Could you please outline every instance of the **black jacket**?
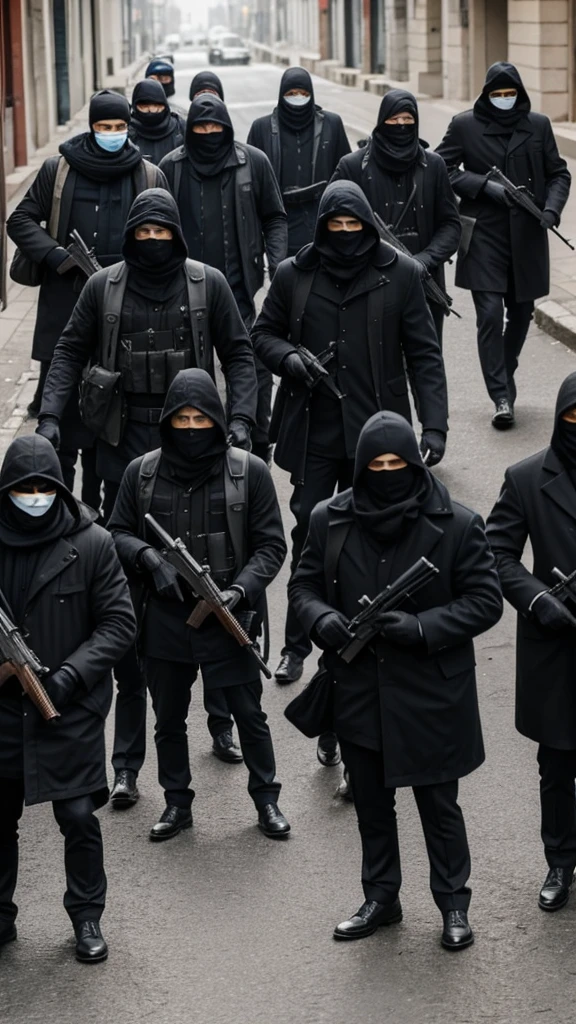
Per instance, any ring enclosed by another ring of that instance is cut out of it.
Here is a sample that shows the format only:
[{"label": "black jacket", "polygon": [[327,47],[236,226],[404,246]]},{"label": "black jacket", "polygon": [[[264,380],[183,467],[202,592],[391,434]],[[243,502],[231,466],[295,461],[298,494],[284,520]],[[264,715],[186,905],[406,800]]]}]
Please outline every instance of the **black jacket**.
[{"label": "black jacket", "polygon": [[[287,228],[286,215],[278,185],[267,157],[254,147],[235,142],[231,166],[224,171],[225,179],[222,201],[227,206],[229,215],[222,227],[233,245],[237,241],[246,292],[251,300],[264,283],[264,252],[267,256],[271,277],[287,252]],[[202,185],[202,180],[187,157],[185,147],[181,146],[162,160],[161,168],[180,208],[185,203],[193,202],[193,192],[198,198]],[[202,237],[185,237],[191,257],[200,251],[201,238]],[[204,230],[216,230],[216,225],[205,225]],[[178,174],[181,183],[176,187]]]},{"label": "black jacket", "polygon": [[[337,310],[340,333],[338,339],[326,336],[324,308],[314,291],[321,258],[314,244],[306,247],[294,258],[285,261],[279,268],[251,334],[257,355],[268,369],[281,376],[283,359],[300,343],[317,355],[337,339],[336,376],[344,397],[341,403],[347,458],[353,458],[359,433],[365,421],[377,410],[391,410],[411,419],[405,360],[418,404],[418,414],[423,427],[447,431],[447,395],[443,359],[415,263],[382,242],[377,245],[365,271],[356,280]],[[274,409],[275,461],[291,473],[295,482],[302,481],[309,438],[311,392],[292,377],[284,376]],[[337,182],[327,188],[320,205],[318,225],[344,206],[378,234],[366,196],[355,183]]]},{"label": "black jacket", "polygon": [[[237,611],[261,610],[266,588],[278,574],[287,553],[280,512],[272,479],[266,465],[254,456],[248,454],[245,479],[246,507],[233,513],[242,515],[244,524],[243,555],[235,558],[232,582],[244,589],[245,597]],[[185,624],[195,602],[189,595],[184,603],[162,600],[152,594],[144,603],[146,609],[142,629],[142,650],[146,654],[178,661],[198,660],[200,651],[207,660],[215,661],[226,656],[241,657],[237,644],[211,616],[197,633]],[[206,507],[210,490],[219,487],[222,474],[227,473],[227,456],[218,459],[218,468],[214,477],[191,492],[189,482],[170,472],[170,467],[162,454],[148,509],[172,536],[177,535],[179,522],[188,527],[182,538],[189,548],[199,512]],[[140,474],[142,459],[136,459],[128,468],[121,485],[109,525],[122,563],[132,580],[143,580],[145,588],[149,583],[139,568],[139,558],[146,547],[160,547],[158,539],[143,523]],[[164,429],[174,411],[186,405],[197,407],[213,419],[223,439],[225,432],[225,419],[216,387],[203,371],[187,370],[178,374],[168,393],[162,417],[162,451],[167,450]],[[222,516],[219,530],[232,542],[227,512]],[[239,671],[237,683],[246,681]]]},{"label": "black jacket", "polygon": [[[419,247],[418,256],[440,284],[444,287],[444,265],[457,250],[460,240],[461,229],[458,209],[445,166],[441,158],[421,145],[419,158],[414,172],[416,219]],[[343,157],[330,180],[354,180],[364,191],[372,208],[389,225],[393,226],[396,216],[395,210],[380,206],[374,180],[375,169],[370,140],[366,147]],[[378,174],[384,173],[379,169]]]},{"label": "black jacket", "polygon": [[0,474],[0,492],[26,477],[43,475],[53,479],[75,516],[69,532],[46,547],[27,595],[21,626],[28,632],[28,642],[44,665],[54,672],[65,662],[74,668],[83,682],[71,702],[62,709],[60,718],[46,723],[26,696],[17,701],[0,699],[0,777],[24,777],[27,804],[97,794],[98,803],[105,803],[107,790],[104,739],[104,725],[112,700],[112,669],[129,648],[135,636],[135,619],[127,584],[109,533],[92,522],[96,515],[76,501],[64,487],[57,455],[45,439],[34,435],[16,439],[9,448]]},{"label": "black jacket", "polygon": [[116,262],[120,256],[124,225],[135,196],[152,185],[166,188],[166,181],[161,171],[144,161],[130,174],[101,185],[86,179],[71,168],[65,180],[56,237],[52,238],[42,223],[50,220],[54,188],[60,156],[47,158],[24,197],[8,220],[7,229],[10,237],[27,258],[43,267],[32,353],[32,358],[42,361],[51,360],[57,342],[74,308],[84,276],[69,272],[62,276],[51,265],[51,256],[59,246],[67,247],[70,231],[76,228],[89,246],[95,245],[96,256],[103,266]]},{"label": "black jacket", "polygon": [[[382,543],[382,559],[373,543],[366,544],[353,514],[353,488],[315,506],[307,539],[298,567],[289,584],[289,599],[305,630],[315,639],[315,625],[325,613],[337,608],[350,620],[359,610],[359,599],[366,593],[371,599],[424,555],[440,572],[402,608],[418,616],[425,644],[420,647],[402,647],[380,638],[347,665],[333,649],[324,653],[326,665],[335,682],[335,727],[338,734],[359,745],[382,750],[386,787],[429,785],[461,777],[476,769],[485,760],[476,688],[473,638],[494,625],[502,615],[502,600],[495,568],[480,516],[451,499],[445,487],[432,476],[432,492],[419,515],[395,542]],[[375,417],[366,426],[359,443],[359,457],[366,432],[374,427]],[[334,572],[330,550],[340,551]]]},{"label": "black jacket", "polygon": [[[535,218],[514,206],[508,209],[495,203],[483,191],[489,171],[497,165],[515,185],[523,185],[530,191],[539,207],[553,211],[559,219],[569,195],[571,178],[564,159],[559,154],[551,123],[545,115],[526,111],[511,132],[505,132],[499,122],[483,116],[477,100],[476,107],[455,116],[437,150],[447,165],[453,189],[461,199],[460,212],[473,226],[470,246],[459,254],[455,284],[466,289],[505,292],[508,286],[498,268],[494,273],[492,255],[495,243],[506,250],[513,276],[516,302],[531,301],[549,292],[549,252],[547,232]],[[488,72],[486,90],[503,65],[497,63]],[[525,93],[520,77],[512,65],[505,65],[511,76],[514,72],[518,89]]]},{"label": "black jacket", "polygon": [[162,159],[174,149],[183,144],[186,127],[185,119],[175,112],[171,111],[167,120],[167,124],[160,129],[154,130],[149,128],[139,120],[137,116],[133,114],[129,128],[129,136],[132,141],[141,151],[143,158],[155,165],[159,165]]}]

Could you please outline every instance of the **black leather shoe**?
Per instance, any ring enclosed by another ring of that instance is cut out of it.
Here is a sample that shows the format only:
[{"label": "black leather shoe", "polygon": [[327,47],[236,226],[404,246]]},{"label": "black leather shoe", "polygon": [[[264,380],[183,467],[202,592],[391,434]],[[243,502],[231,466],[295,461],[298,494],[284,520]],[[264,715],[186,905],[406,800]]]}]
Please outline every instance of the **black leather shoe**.
[{"label": "black leather shoe", "polygon": [[457,910],[450,910],[444,914],[444,927],[441,939],[441,943],[444,948],[450,950],[459,950],[467,947],[474,943],[474,934],[469,924],[466,911]]},{"label": "black leather shoe", "polygon": [[243,762],[243,756],[240,747],[235,744],[233,737],[232,730],[228,730],[213,738],[212,753],[223,762],[235,764]]},{"label": "black leather shoe", "polygon": [[134,805],[139,798],[139,791],[137,785],[137,775],[135,771],[128,769],[121,769],[115,774],[115,778],[111,796],[111,801],[113,809],[124,809]]},{"label": "black leather shoe", "polygon": [[8,943],[17,939],[17,932],[16,925],[13,923],[3,928],[0,932],[0,947]]},{"label": "black leather shoe", "polygon": [[350,802],[354,801],[348,769],[344,768],[342,779],[334,795],[346,801]]},{"label": "black leather shoe", "polygon": [[102,935],[99,922],[92,920],[86,920],[75,925],[76,945],[75,954],[78,961],[85,963],[97,963],[106,960],[108,956],[108,947]]},{"label": "black leather shoe", "polygon": [[492,418],[492,425],[499,430],[505,430],[511,428],[514,424],[515,419],[514,414],[513,407],[507,398],[501,398],[495,404],[495,412]]},{"label": "black leather shoe", "polygon": [[539,895],[538,904],[541,909],[545,911],[552,912],[560,909],[565,906],[568,901],[573,878],[573,870],[562,868],[550,868]]},{"label": "black leather shoe", "polygon": [[341,763],[341,754],[338,742],[336,736],[332,733],[327,733],[320,736],[318,740],[317,751],[317,756],[318,760],[323,766],[328,767],[336,766]]},{"label": "black leather shoe", "polygon": [[303,673],[303,658],[292,652],[286,652],[282,656],[275,673],[275,678],[277,682],[284,685],[289,684],[300,679]]},{"label": "black leather shoe", "polygon": [[151,829],[149,835],[150,840],[155,842],[164,841],[170,839],[178,834],[182,831],[192,827],[193,823],[192,815],[190,810],[172,805],[168,805],[165,809],[157,823]]},{"label": "black leather shoe", "polygon": [[335,929],[333,935],[334,939],[341,941],[346,941],[364,938],[374,933],[380,927],[394,924],[402,921],[402,909],[398,897],[394,902],[387,904],[381,904],[375,901],[366,901],[350,919],[339,924]]},{"label": "black leather shoe", "polygon": [[258,819],[258,826],[265,836],[272,838],[284,839],[288,836],[291,830],[290,825],[284,816],[280,811],[276,803],[270,803],[259,808]]}]

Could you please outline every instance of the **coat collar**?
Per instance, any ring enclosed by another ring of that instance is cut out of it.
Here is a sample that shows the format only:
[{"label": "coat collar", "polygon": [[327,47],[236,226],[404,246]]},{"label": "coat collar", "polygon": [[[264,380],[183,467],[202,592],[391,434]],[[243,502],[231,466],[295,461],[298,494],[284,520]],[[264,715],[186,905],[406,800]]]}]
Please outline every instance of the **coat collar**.
[{"label": "coat collar", "polygon": [[[515,127],[511,136],[507,149],[507,155],[528,141],[534,133],[534,128],[528,117],[524,117]],[[486,124],[483,134],[488,135],[496,135],[509,134],[509,130],[495,121],[491,121]]]},{"label": "coat collar", "polygon": [[544,480],[541,486],[542,492],[564,510],[570,516],[576,520],[576,490],[567,471],[559,458],[550,446],[546,452],[543,463]]},{"label": "coat collar", "polygon": [[[434,488],[423,509],[423,515],[433,518],[451,516],[453,512],[452,500],[446,487],[434,476]],[[331,522],[340,522],[353,519],[352,502],[352,487],[336,495],[328,505]]]},{"label": "coat collar", "polygon": [[33,581],[28,595],[27,606],[31,604],[39,592],[57,576],[68,568],[78,557],[78,552],[68,538],[60,538],[49,552],[46,558],[39,567],[39,571]]},{"label": "coat collar", "polygon": [[[320,264],[320,258],[312,242],[302,248],[292,259],[292,262],[297,269],[304,270],[309,270],[316,269]],[[397,261],[398,255],[395,249],[391,245],[381,240],[375,254],[370,264],[370,268],[384,268],[392,265]]]}]

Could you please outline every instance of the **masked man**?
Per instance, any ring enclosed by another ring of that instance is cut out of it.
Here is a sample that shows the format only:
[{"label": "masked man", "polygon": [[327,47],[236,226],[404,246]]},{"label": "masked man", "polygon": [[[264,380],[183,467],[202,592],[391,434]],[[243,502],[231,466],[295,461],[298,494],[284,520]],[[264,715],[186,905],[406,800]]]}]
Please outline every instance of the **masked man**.
[{"label": "masked man", "polygon": [[0,945],[16,938],[17,907],[13,900],[18,875],[18,828],[23,806],[52,801],[54,816],[64,838],[66,885],[64,905],[76,933],[76,958],[84,963],[106,960],[107,948],[99,923],[105,904],[106,886],[100,825],[94,812],[108,800],[105,764],[104,725],[112,700],[112,669],[134,640],[135,620],[127,584],[109,534],[94,523],[95,515],[79,503],[65,487],[57,455],[46,439],[30,434],[16,439],[8,449],[0,473],[0,602],[12,621],[26,633],[26,641],[49,672],[43,683],[60,717],[46,722],[12,675],[0,688]]},{"label": "masked man", "polygon": [[198,563],[208,566],[230,610],[239,615],[253,638],[259,634],[266,589],[281,568],[286,552],[280,513],[270,472],[261,460],[226,444],[226,427],[218,391],[206,372],[194,369],[180,372],[168,392],[160,424],[161,448],[131,463],[122,482],[110,525],[122,563],[132,578],[140,578],[146,592],[141,629],[141,646],[156,719],[155,735],[160,783],[165,793],[166,809],[150,833],[151,841],[166,841],[192,825],[191,805],[193,801],[186,730],[192,683],[201,669],[205,691],[222,688],[237,725],[249,777],[248,790],[256,806],[260,831],[272,838],[284,838],[291,828],[276,804],[280,790],[270,732],[260,703],[262,691],[257,660],[247,648],[242,648],[211,614],[197,630],[186,623],[197,602],[193,595],[159,551],[160,541],[144,521],[148,511],[174,539],[179,536]]},{"label": "masked man", "polygon": [[[447,423],[447,390],[442,356],[415,262],[380,240],[369,203],[358,184],[343,181],[330,184],[321,201],[314,243],[280,266],[252,332],[255,351],[266,367],[283,378],[274,409],[272,438],[276,441],[275,462],[290,473],[294,489],[290,505],[297,524],[293,531],[292,570],[296,568],[314,505],[351,484],[357,441],[363,424],[377,409],[389,409],[411,418],[405,364],[410,374],[423,431],[422,444],[430,465],[439,462],[444,452]],[[284,651],[275,676],[280,683],[290,683],[302,674],[303,660],[311,651],[311,643],[289,607]],[[314,387],[299,352],[299,345],[325,359],[329,377]]]},{"label": "masked man", "polygon": [[[550,121],[546,116],[531,112],[529,98],[516,67],[507,63],[496,63],[488,69],[484,87],[472,110],[455,115],[437,151],[447,164],[453,189],[461,199],[460,212],[463,222],[463,234],[457,262],[456,285],[471,291],[476,310],[478,350],[485,384],[495,409],[491,424],[501,431],[513,426],[516,395],[515,373],[532,316],[535,299],[549,292],[549,257],[547,229],[558,224],[569,194],[571,178],[564,159],[560,157]],[[542,211],[540,221],[508,201],[504,186],[489,177],[492,167],[498,167],[514,185],[527,188]]]},{"label": "masked man", "polygon": [[[576,373],[572,373],[562,384],[557,398],[554,428],[550,446],[509,468],[498,500],[488,520],[487,532],[496,560],[504,596],[517,611],[516,728],[523,735],[539,744],[537,756],[540,771],[541,837],[549,870],[539,895],[539,907],[545,911],[555,911],[567,904],[576,860],[576,810],[574,780],[576,776],[576,693],[574,687],[574,667],[576,655],[576,604],[573,596],[566,604],[548,591],[559,581],[552,571],[555,567],[568,576],[576,567]],[[522,564],[523,551],[529,539],[533,556],[532,572]]]},{"label": "masked man", "polygon": [[[402,919],[399,893],[401,876],[395,809],[395,788],[412,786],[428,849],[432,895],[444,919],[442,946],[457,951],[474,942],[468,919],[470,858],[463,817],[457,801],[459,779],[474,771],[485,760],[476,690],[473,638],[494,625],[502,614],[502,600],[496,572],[480,516],[452,500],[447,490],[424,466],[414,432],[402,416],[381,411],[370,418],[359,436],[352,488],[316,506],[301,561],[289,585],[289,598],[306,631],[324,650],[325,665],[334,682],[334,724],[352,787],[362,843],[362,881],[366,903],[350,919],[338,925],[333,936],[341,941],[361,938]],[[337,652],[352,638],[347,625],[360,609],[363,594],[372,599],[423,556],[432,562],[439,573],[399,609],[379,615],[377,637],[348,664]]]},{"label": "masked man", "polygon": [[158,81],[162,86],[165,96],[170,102],[171,109],[179,115],[185,118],[186,114],[186,110],[177,104],[173,99],[176,91],[175,84],[175,75],[174,66],[170,59],[166,57],[155,57],[147,66],[145,73],[145,78]]},{"label": "masked man", "polygon": [[183,143],[185,131],[185,120],[178,114],[170,109],[162,85],[153,78],[148,78],[136,84],[132,95],[131,108],[132,113],[129,131],[130,140],[140,149],[143,156],[153,164],[158,165],[164,156]]},{"label": "masked man", "polygon": [[192,80],[189,93],[189,98],[191,103],[197,98],[203,94],[208,94],[219,98],[223,103],[225,99],[223,86],[220,78],[212,71],[206,70],[197,73]]}]

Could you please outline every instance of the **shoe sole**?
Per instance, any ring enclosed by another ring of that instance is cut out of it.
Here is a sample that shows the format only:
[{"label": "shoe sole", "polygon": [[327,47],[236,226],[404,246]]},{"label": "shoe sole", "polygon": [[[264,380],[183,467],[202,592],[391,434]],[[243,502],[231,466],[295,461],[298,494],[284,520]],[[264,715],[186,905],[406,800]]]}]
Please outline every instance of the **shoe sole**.
[{"label": "shoe sole", "polygon": [[402,922],[403,916],[402,910],[398,914],[376,925],[376,926],[365,931],[359,932],[352,934],[341,933],[334,929],[333,938],[337,941],[355,941],[369,936],[375,934],[378,929]]},{"label": "shoe sole", "polygon": [[276,682],[280,685],[289,685],[299,680],[303,676],[303,671],[297,676],[288,678],[283,676],[274,676]]},{"label": "shoe sole", "polygon": [[262,826],[258,822],[258,827],[262,834],[268,838],[272,839],[283,840],[287,839],[290,835],[290,830],[282,832],[273,832],[269,831]]},{"label": "shoe sole", "polygon": [[232,757],[224,756],[220,753],[212,749],[212,754],[218,759],[224,763],[229,764],[241,764],[245,761],[243,757]]},{"label": "shoe sole", "polygon": [[80,956],[77,953],[75,956],[76,961],[83,964],[92,964],[101,963],[108,959],[108,951],[96,957],[89,957],[85,958]]},{"label": "shoe sole", "polygon": [[324,767],[328,768],[335,767],[341,764],[341,756],[336,760],[323,760],[317,753],[317,759],[320,764]]},{"label": "shoe sole", "polygon": [[168,835],[154,835],[150,832],[149,837],[150,841],[155,842],[162,842],[167,841],[175,837],[183,831],[191,828],[194,822],[190,822],[181,826],[177,830],[172,832]]},{"label": "shoe sole", "polygon": [[453,944],[447,943],[441,938],[441,944],[443,948],[450,952],[457,952],[461,950],[470,947],[473,943],[474,945],[475,937],[473,934],[468,939],[462,942],[457,944]]},{"label": "shoe sole", "polygon": [[544,904],[538,899],[538,905],[541,910],[547,913],[552,913],[562,909],[566,906],[570,897],[569,893],[563,901],[552,906]]},{"label": "shoe sole", "polygon": [[112,809],[117,810],[123,810],[133,806],[138,802],[139,796],[131,798],[127,797],[111,797],[110,801]]},{"label": "shoe sole", "polygon": [[514,426],[515,421],[513,419],[509,420],[501,420],[503,419],[496,420],[492,419],[492,426],[496,429],[502,431],[510,429]]},{"label": "shoe sole", "polygon": [[17,933],[15,930],[14,933],[5,938],[0,941],[0,949],[11,942],[16,941],[17,937]]}]

